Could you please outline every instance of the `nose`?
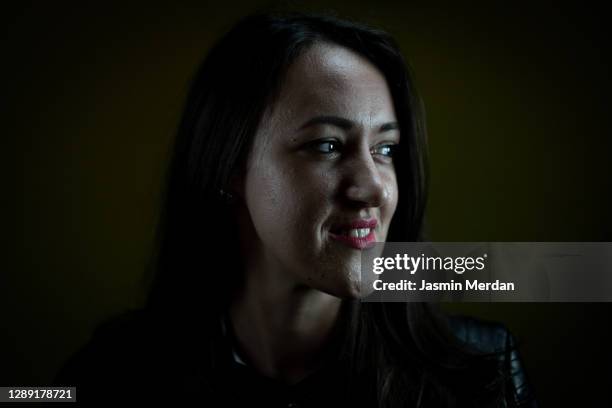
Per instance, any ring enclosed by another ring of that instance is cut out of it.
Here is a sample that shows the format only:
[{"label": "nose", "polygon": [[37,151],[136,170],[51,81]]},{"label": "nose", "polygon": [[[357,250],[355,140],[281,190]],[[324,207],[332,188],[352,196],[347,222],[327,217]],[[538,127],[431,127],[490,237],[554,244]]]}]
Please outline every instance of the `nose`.
[{"label": "nose", "polygon": [[381,207],[389,197],[389,191],[381,176],[380,170],[374,160],[368,148],[364,148],[347,162],[345,185],[343,192],[345,199],[349,201],[352,206],[365,207]]}]

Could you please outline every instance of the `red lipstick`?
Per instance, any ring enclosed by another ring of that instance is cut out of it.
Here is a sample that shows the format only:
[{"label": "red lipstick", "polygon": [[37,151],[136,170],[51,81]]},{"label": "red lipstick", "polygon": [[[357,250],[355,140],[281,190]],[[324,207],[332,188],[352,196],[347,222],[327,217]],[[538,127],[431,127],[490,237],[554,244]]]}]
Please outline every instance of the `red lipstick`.
[{"label": "red lipstick", "polygon": [[[333,227],[333,231],[330,230],[330,237],[335,240],[343,243],[355,249],[362,249],[369,248],[375,245],[375,228],[377,224],[376,219],[367,220],[361,219],[344,223],[340,223]],[[368,235],[363,235],[365,229],[369,229]]]}]

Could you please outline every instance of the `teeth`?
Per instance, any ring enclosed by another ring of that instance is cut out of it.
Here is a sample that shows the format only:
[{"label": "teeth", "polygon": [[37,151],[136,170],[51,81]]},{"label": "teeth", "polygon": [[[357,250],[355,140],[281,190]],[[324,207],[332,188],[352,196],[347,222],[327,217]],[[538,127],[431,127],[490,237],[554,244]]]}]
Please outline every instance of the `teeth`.
[{"label": "teeth", "polygon": [[356,238],[363,238],[370,234],[371,229],[369,228],[361,228],[359,229],[350,229],[348,232],[348,236]]}]

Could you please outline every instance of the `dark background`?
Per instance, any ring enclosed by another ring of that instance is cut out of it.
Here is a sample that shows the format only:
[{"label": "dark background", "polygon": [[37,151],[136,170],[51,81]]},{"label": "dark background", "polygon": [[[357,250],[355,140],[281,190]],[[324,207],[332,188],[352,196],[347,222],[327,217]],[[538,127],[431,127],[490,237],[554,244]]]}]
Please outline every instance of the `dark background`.
[{"label": "dark background", "polygon": [[[2,10],[2,125],[5,220],[0,295],[0,386],[48,384],[63,361],[86,340],[100,320],[124,309],[141,305],[146,291],[143,278],[152,243],[164,169],[189,79],[210,45],[240,17],[268,3],[226,2],[222,5],[170,2],[73,3],[40,1]],[[432,241],[612,241],[609,102],[611,91],[608,12],[592,1],[547,5],[530,2],[414,2],[384,2],[314,1],[304,9],[329,10],[382,27],[395,36],[412,65],[427,109],[432,179],[428,219]],[[610,303],[541,304],[482,304],[444,305],[450,310],[505,322],[519,340],[528,373],[544,407],[609,403],[608,389],[612,384],[611,364]]]}]

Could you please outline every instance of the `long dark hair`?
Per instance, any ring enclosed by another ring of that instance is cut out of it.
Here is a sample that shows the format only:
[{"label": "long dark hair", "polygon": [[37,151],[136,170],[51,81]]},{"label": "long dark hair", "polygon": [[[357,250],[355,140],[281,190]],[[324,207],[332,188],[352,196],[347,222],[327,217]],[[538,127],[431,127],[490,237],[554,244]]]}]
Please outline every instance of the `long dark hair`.
[{"label": "long dark hair", "polygon": [[[177,326],[198,323],[206,326],[211,368],[215,365],[215,349],[220,338],[218,321],[225,312],[243,271],[238,254],[239,248],[234,220],[220,191],[227,190],[233,172],[243,166],[265,108],[274,103],[287,69],[295,58],[316,42],[328,42],[343,46],[367,58],[385,77],[392,96],[402,138],[395,164],[400,196],[388,235],[388,241],[411,242],[421,239],[426,201],[427,184],[424,112],[406,64],[395,41],[383,31],[332,16],[292,14],[260,14],[244,18],[212,48],[193,79],[178,132],[168,175],[157,239],[154,279],[146,307]],[[342,350],[354,378],[366,378],[375,388],[374,393],[380,407],[438,404],[462,406],[466,400],[494,403],[501,395],[494,363],[465,349],[453,339],[441,314],[425,303],[361,303],[357,301],[345,301],[347,335]]]}]

